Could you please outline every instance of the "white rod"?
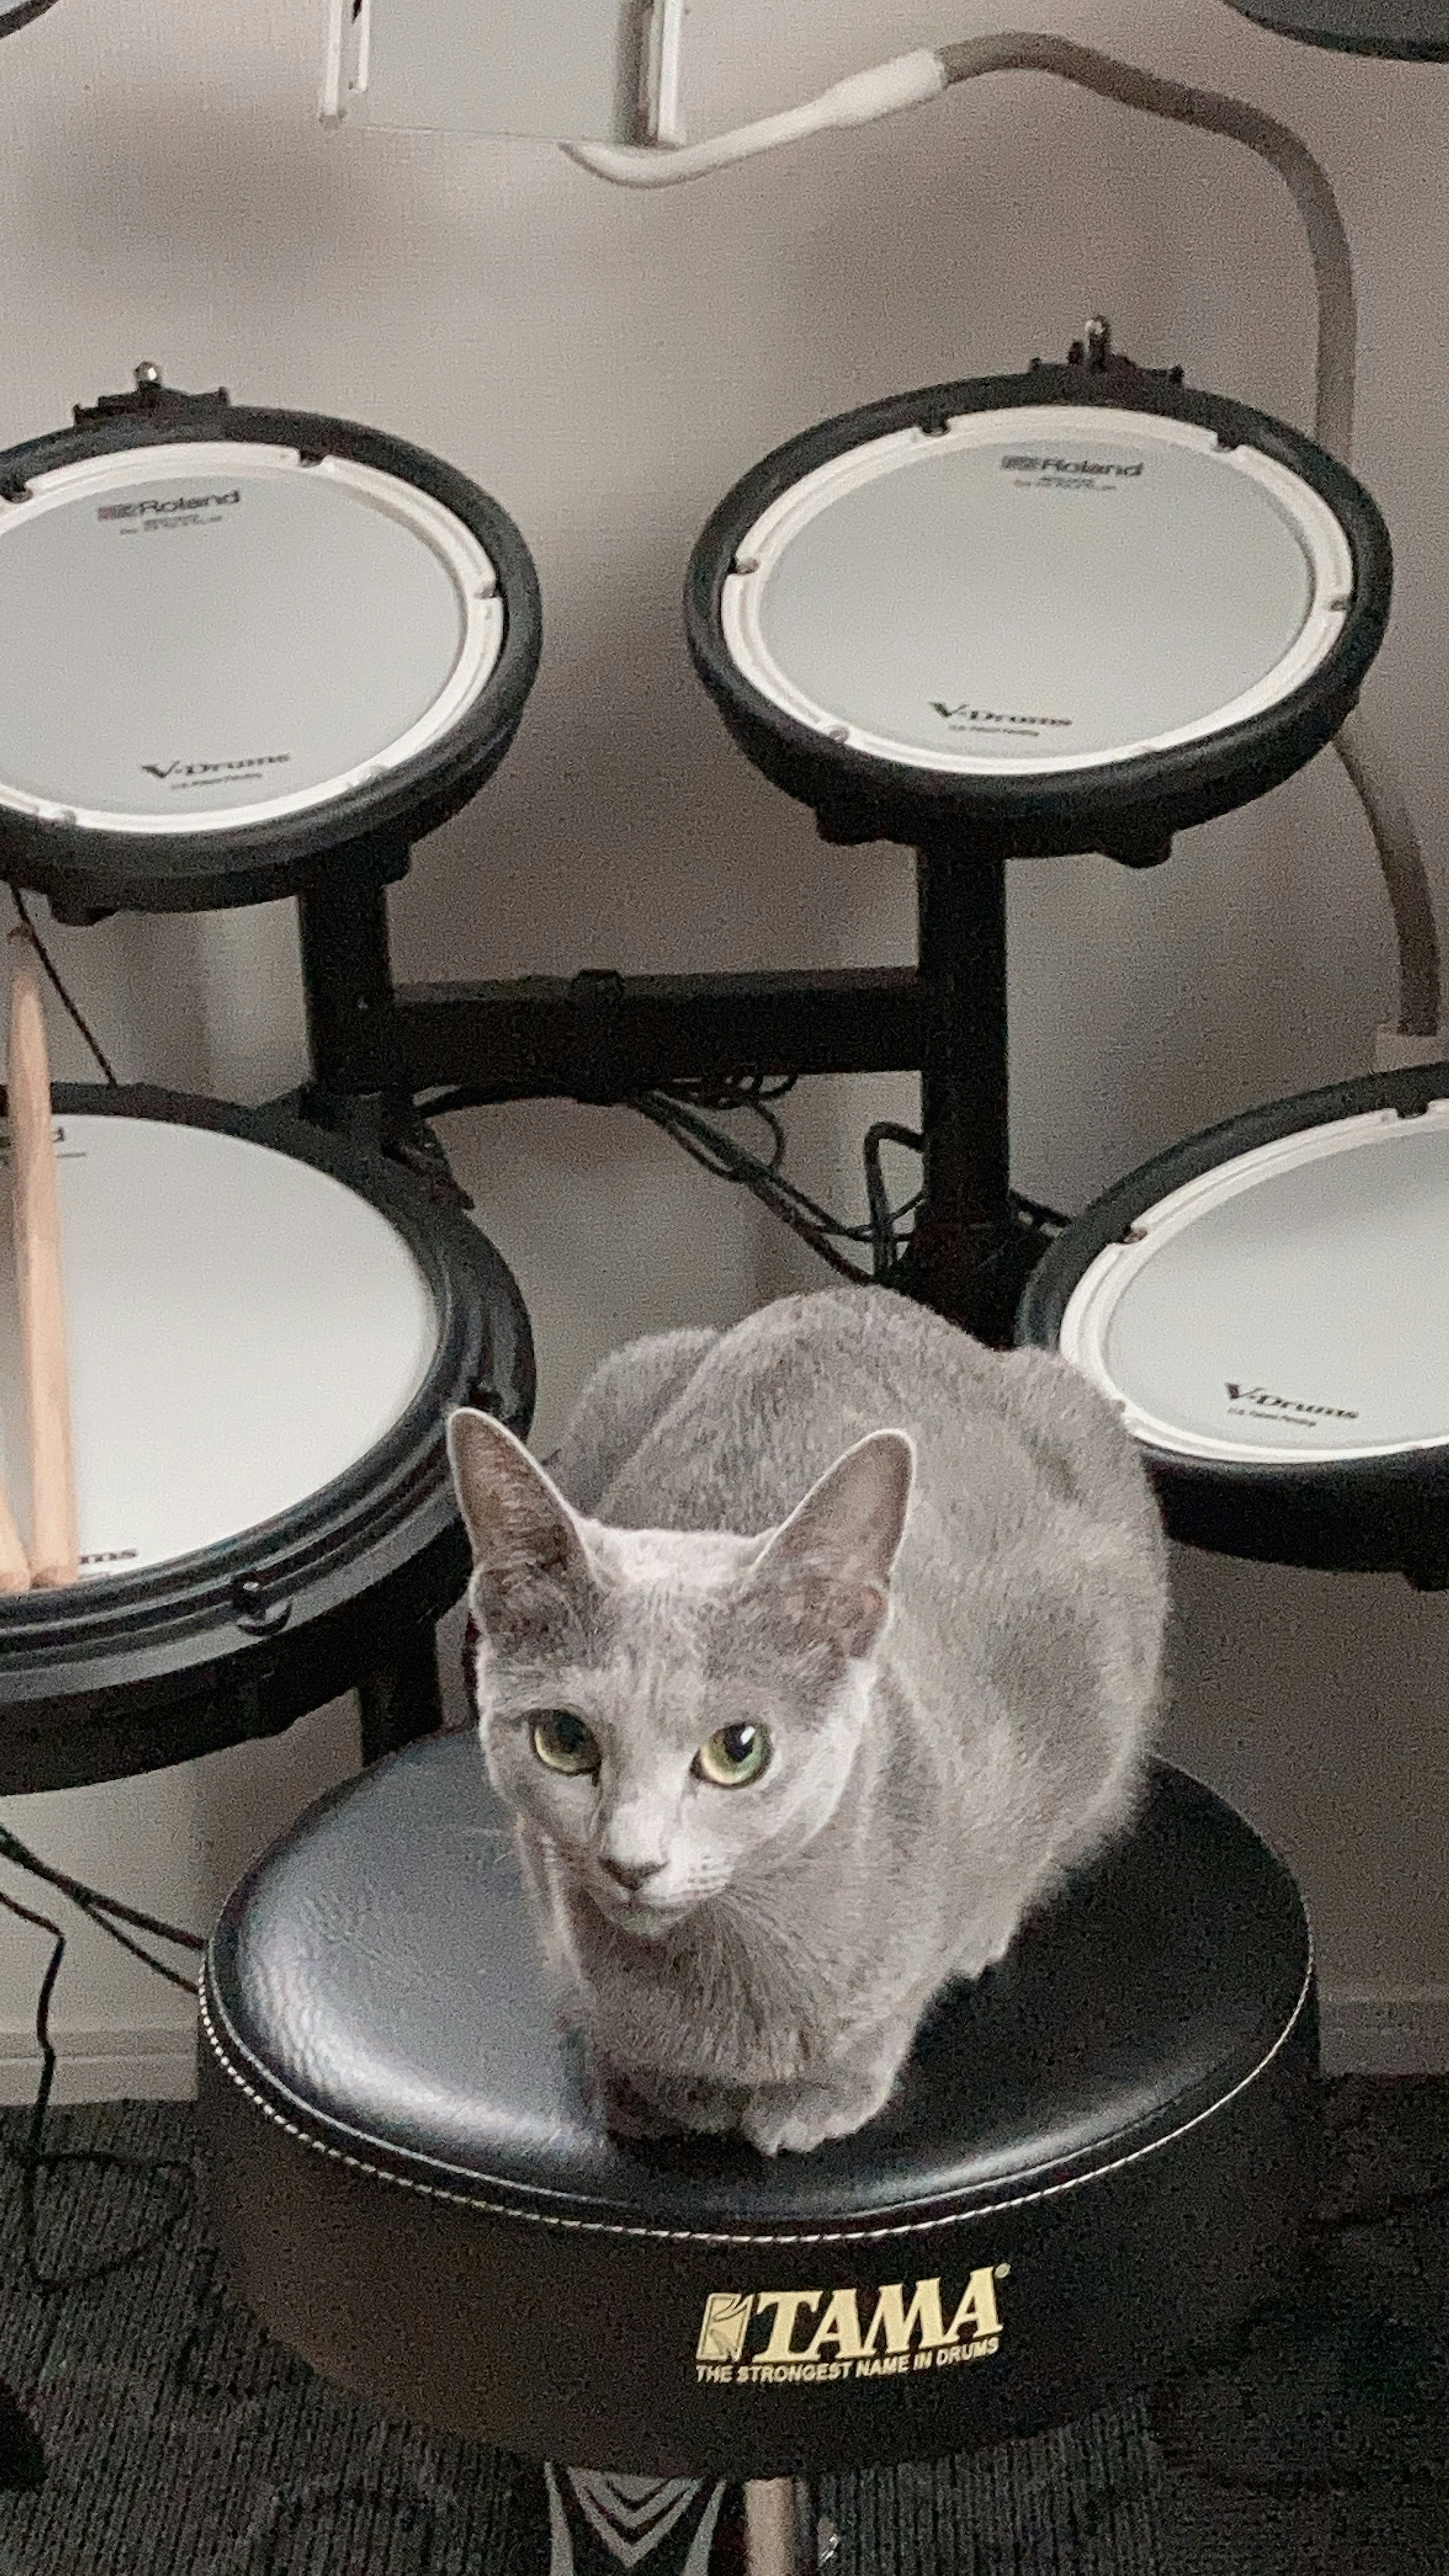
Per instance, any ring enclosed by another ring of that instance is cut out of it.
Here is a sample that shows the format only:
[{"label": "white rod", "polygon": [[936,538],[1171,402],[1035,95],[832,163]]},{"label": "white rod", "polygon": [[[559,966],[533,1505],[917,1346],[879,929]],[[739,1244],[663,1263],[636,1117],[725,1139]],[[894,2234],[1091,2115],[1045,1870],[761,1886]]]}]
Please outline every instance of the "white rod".
[{"label": "white rod", "polygon": [[568,157],[598,177],[629,187],[657,188],[682,183],[826,130],[865,123],[941,95],[949,81],[941,56],[924,48],[842,81],[812,101],[700,142],[675,147],[629,146],[574,141],[561,147]]}]

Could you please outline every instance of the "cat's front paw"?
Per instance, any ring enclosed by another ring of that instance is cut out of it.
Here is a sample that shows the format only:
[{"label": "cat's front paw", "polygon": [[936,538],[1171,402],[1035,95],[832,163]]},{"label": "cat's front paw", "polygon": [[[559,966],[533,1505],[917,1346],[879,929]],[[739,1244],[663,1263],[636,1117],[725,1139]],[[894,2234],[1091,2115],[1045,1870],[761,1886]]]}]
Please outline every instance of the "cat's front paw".
[{"label": "cat's front paw", "polygon": [[739,2123],[744,2136],[764,2155],[809,2152],[827,2141],[852,2135],[878,2114],[893,2090],[893,2077],[881,2083],[847,2090],[808,2084],[767,2088],[754,2097]]}]

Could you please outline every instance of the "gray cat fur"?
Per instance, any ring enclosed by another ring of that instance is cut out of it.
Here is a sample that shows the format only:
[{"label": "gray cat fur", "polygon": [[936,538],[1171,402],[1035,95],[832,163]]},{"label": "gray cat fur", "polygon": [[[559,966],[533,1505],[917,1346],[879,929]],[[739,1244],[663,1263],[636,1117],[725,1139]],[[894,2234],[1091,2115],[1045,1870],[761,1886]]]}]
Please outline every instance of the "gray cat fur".
[{"label": "gray cat fur", "polygon": [[[1133,1444],[1104,1399],[1065,1361],[1037,1350],[1001,1355],[889,1291],[844,1288],[779,1300],[723,1335],[693,1330],[636,1342],[607,1360],[586,1388],[547,1475],[487,1416],[460,1412],[449,1427],[455,1477],[475,1551],[476,1692],[489,1777],[518,1813],[521,1851],[566,2019],[583,2033],[605,2117],[624,2132],[740,2131],[765,2153],[804,2149],[861,2127],[887,2103],[926,2007],[946,1982],[977,1978],[1004,1955],[1023,1920],[1132,1818],[1157,1705],[1167,1598],[1161,1525]],[[696,1750],[718,1727],[768,1727],[774,1756],[753,1785],[719,1789],[690,1770]],[[559,1777],[533,1751],[530,1717],[560,1707],[584,1718],[603,1751],[597,1776]]]}]

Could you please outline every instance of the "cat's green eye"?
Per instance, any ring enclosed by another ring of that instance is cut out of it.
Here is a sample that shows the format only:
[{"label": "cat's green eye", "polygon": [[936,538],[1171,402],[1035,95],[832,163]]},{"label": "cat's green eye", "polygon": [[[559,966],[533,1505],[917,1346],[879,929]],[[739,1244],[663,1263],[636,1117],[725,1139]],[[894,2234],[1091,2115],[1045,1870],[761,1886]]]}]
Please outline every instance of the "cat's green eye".
[{"label": "cat's green eye", "polygon": [[765,1728],[748,1725],[733,1725],[718,1730],[699,1749],[693,1767],[698,1776],[715,1785],[728,1788],[741,1787],[758,1779],[767,1767],[771,1754],[771,1740]]},{"label": "cat's green eye", "polygon": [[544,1766],[554,1772],[567,1775],[594,1774],[600,1767],[599,1746],[588,1726],[576,1715],[563,1711],[546,1711],[533,1720],[531,1732],[534,1752]]}]

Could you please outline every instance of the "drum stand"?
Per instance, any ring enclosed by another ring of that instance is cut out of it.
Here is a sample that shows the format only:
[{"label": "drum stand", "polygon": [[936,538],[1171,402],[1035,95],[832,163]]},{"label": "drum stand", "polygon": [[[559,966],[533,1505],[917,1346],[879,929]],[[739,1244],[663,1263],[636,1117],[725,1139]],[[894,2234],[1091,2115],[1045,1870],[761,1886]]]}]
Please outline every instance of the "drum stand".
[{"label": "drum stand", "polygon": [[[354,849],[315,876],[296,899],[312,1081],[289,1106],[360,1145],[400,1160],[425,1187],[456,1202],[462,1196],[416,1095],[449,1086],[482,1103],[551,1096],[608,1106],[672,1081],[918,1070],[922,1077],[923,1194],[909,1245],[890,1282],[996,1346],[1009,1346],[1017,1300],[1051,1233],[1009,1190],[1005,853],[969,853],[945,836],[918,851],[918,965],[913,968],[659,978],[587,971],[572,978],[395,988],[391,968],[386,887],[406,871],[408,849],[394,838]],[[400,1639],[394,1659],[360,1687],[363,1760],[368,1763],[442,1723],[434,1637],[430,1628]]]},{"label": "drum stand", "polygon": [[[368,1150],[387,1153],[426,1180],[433,1164],[441,1168],[448,1197],[462,1198],[430,1133],[411,1112],[411,1103],[374,1078],[357,1079],[378,1022],[384,1022],[393,1005],[386,886],[405,872],[410,854],[406,843],[388,837],[349,851],[345,865],[331,867],[297,897],[309,1053],[315,1078],[288,1104],[306,1117]],[[388,1661],[372,1669],[358,1684],[362,1762],[366,1765],[443,1725],[435,1627],[428,1623],[402,1633]]]},{"label": "drum stand", "polygon": [[395,988],[391,975],[385,888],[407,865],[396,842],[347,852],[299,895],[301,958],[314,1080],[296,1104],[308,1115],[400,1158],[430,1186],[459,1195],[415,1099],[451,1087],[456,1105],[550,1096],[607,1106],[682,1081],[906,1071],[922,1074],[923,1195],[909,1245],[889,1281],[997,1347],[1009,1344],[1018,1295],[1054,1229],[1049,1216],[1012,1197],[1009,1180],[1005,874],[1008,854],[945,835],[918,849],[918,965],[914,968],[633,978],[595,969],[567,978]]},{"label": "drum stand", "polygon": [[917,852],[919,973],[925,1007],[921,1102],[924,1193],[898,1285],[995,1345],[1008,1345],[1017,1298],[1044,1246],[1031,1224],[1018,1221],[1009,1185],[1005,859],[999,854],[966,859],[949,841]]}]

